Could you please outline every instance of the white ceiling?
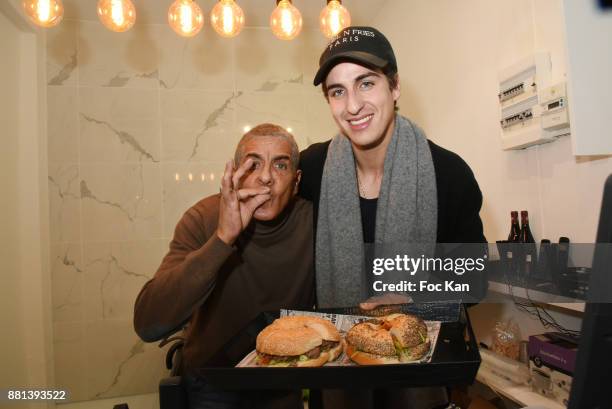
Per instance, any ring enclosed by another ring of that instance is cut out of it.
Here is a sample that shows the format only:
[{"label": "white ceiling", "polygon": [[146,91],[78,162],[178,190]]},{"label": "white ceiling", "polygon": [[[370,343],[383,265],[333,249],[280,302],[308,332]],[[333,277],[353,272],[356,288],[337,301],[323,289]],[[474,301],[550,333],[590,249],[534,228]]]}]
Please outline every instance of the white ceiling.
[{"label": "white ceiling", "polygon": [[[167,9],[174,0],[133,0],[137,10],[137,24],[166,24],[166,17]],[[244,12],[247,26],[268,26],[269,15],[276,5],[276,0],[236,0]],[[388,0],[344,0],[343,4],[351,13],[353,25],[363,25],[370,24],[377,15],[379,10]],[[91,20],[97,20],[96,9],[97,0],[63,0],[66,19]],[[305,28],[318,28],[318,17],[320,12],[326,4],[326,0],[294,0],[293,3],[302,13]],[[197,0],[204,13],[208,15],[217,0]]]}]

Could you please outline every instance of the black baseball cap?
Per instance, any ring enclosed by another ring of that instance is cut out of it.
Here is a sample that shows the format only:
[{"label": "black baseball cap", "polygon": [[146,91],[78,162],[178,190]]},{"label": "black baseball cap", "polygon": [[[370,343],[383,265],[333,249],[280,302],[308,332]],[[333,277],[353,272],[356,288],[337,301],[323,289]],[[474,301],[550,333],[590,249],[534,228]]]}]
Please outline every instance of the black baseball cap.
[{"label": "black baseball cap", "polygon": [[374,28],[365,26],[351,26],[344,29],[327,45],[320,58],[319,63],[319,69],[316,74],[313,83],[316,86],[323,82],[331,69],[340,62],[352,62],[365,64],[366,66],[389,70],[392,72],[397,72],[397,64],[393,50],[388,40],[381,32]]}]

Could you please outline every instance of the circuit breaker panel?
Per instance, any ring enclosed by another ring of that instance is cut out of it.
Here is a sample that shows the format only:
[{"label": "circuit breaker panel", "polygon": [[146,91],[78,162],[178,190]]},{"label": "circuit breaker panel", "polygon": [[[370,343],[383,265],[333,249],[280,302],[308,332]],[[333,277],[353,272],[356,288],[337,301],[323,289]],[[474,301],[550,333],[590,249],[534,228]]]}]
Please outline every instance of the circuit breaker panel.
[{"label": "circuit breaker panel", "polygon": [[550,142],[563,135],[569,134],[569,124],[567,112],[567,100],[564,82],[551,87],[551,65],[550,56],[546,53],[538,53],[521,61],[516,64],[501,71],[499,77],[500,81],[499,85],[500,123],[502,138],[502,146],[503,150],[521,149],[538,144]]}]

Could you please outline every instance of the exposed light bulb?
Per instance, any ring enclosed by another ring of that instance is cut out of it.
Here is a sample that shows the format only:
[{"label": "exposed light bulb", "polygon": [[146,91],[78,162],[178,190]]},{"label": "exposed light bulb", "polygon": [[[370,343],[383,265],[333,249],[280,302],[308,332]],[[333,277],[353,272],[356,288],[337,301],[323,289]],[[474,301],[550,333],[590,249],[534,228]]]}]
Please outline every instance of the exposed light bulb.
[{"label": "exposed light bulb", "polygon": [[136,10],[134,5],[131,0],[98,0],[97,13],[104,26],[108,29],[115,32],[124,32],[130,29],[134,24],[136,20]]},{"label": "exposed light bulb", "polygon": [[211,25],[218,34],[224,37],[233,37],[240,33],[244,25],[245,20],[243,10],[238,6],[234,0],[219,0],[212,10],[210,15]]},{"label": "exposed light bulb", "polygon": [[190,37],[194,36],[202,29],[204,22],[203,14],[201,9],[195,1],[191,0],[176,0],[170,7],[168,11],[168,22],[171,28],[178,34],[185,37]]},{"label": "exposed light bulb", "polygon": [[321,30],[326,37],[331,38],[338,34],[342,29],[351,25],[351,18],[347,9],[342,5],[340,0],[328,0],[327,6],[320,12],[320,26]]},{"label": "exposed light bulb", "polygon": [[300,11],[294,6],[292,4],[290,0],[281,0],[277,2],[277,6],[270,16],[270,24],[273,34],[280,39],[285,40],[291,40],[298,36],[302,27],[302,17]]},{"label": "exposed light bulb", "polygon": [[29,19],[35,24],[42,27],[52,27],[58,24],[63,19],[64,9],[61,0],[24,0],[22,3],[24,10]]}]

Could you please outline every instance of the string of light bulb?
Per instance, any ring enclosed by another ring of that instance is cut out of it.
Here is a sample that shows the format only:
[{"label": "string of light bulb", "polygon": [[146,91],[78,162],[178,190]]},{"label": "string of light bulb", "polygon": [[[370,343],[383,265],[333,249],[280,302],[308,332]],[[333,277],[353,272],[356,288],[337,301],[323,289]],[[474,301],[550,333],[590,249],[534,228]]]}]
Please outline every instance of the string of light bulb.
[{"label": "string of light bulb", "polygon": [[[170,6],[167,13],[169,26],[178,34],[185,37],[192,37],[199,33],[204,24],[204,14],[195,0],[175,0]],[[116,32],[123,32],[129,30],[135,23],[137,14],[136,9],[131,0],[99,0],[97,4],[97,13],[100,20],[107,29]],[[210,14],[210,22],[212,27],[220,36],[229,38],[237,36],[241,31],[245,23],[244,13],[235,0],[218,0]],[[273,33],[277,38],[284,40],[292,40],[300,34],[302,27],[302,17],[299,9],[292,4],[292,0],[276,0],[276,6],[270,16],[270,26]],[[22,4],[26,15],[34,24],[46,28],[58,25],[62,20],[64,13],[64,8],[61,0],[23,0]],[[348,10],[342,4],[342,0],[326,0],[327,4],[321,12],[319,17],[320,29],[326,37],[330,38],[352,23]]]}]

